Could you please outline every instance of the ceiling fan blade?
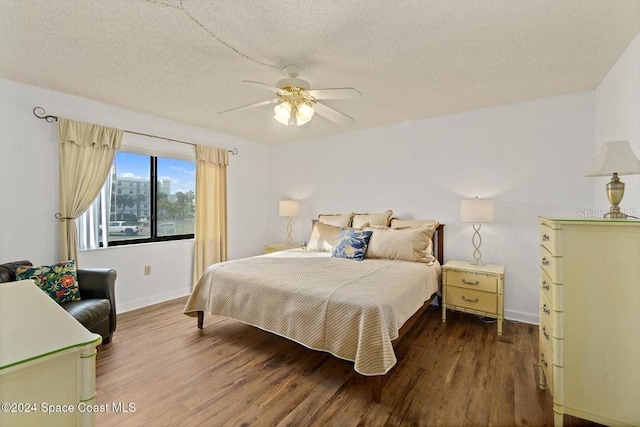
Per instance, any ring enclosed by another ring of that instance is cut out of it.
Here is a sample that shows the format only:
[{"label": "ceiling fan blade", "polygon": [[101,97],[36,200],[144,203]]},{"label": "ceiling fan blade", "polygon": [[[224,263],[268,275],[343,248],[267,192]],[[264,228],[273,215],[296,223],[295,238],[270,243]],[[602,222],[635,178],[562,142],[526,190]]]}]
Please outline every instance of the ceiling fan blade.
[{"label": "ceiling fan blade", "polygon": [[282,89],[265,83],[253,81],[242,80],[242,82],[255,84],[260,85],[266,88],[267,89],[279,94],[279,93],[283,92],[285,93],[287,92]]},{"label": "ceiling fan blade", "polygon": [[362,94],[357,90],[351,87],[344,87],[342,88],[334,88],[322,89],[308,90],[307,93],[316,99],[358,99],[362,98]]},{"label": "ceiling fan blade", "polygon": [[218,112],[218,114],[221,114],[233,111],[238,111],[247,110],[259,107],[266,105],[273,104],[280,102],[280,98],[274,98],[267,100],[242,106],[233,108],[226,110]]},{"label": "ceiling fan blade", "polygon": [[342,125],[350,125],[354,123],[355,119],[333,108],[319,102],[316,102],[313,107],[316,113],[332,121]]}]

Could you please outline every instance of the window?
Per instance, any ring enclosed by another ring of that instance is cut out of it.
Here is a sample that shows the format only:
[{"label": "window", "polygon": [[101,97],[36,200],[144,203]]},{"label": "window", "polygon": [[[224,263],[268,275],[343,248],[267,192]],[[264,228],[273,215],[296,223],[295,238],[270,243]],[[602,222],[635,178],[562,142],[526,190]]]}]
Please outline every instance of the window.
[{"label": "window", "polygon": [[[193,238],[194,232],[195,202],[195,163],[191,161],[120,151],[116,154],[110,175],[101,194],[78,222],[80,249],[88,249],[99,247]],[[107,223],[106,231],[102,226]]]}]

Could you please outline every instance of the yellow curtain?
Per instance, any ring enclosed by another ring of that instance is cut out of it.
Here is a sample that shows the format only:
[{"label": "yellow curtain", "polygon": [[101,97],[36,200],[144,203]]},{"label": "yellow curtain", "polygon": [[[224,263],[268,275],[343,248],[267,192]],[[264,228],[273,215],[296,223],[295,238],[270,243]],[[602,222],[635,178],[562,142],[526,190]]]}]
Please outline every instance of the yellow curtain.
[{"label": "yellow curtain", "polygon": [[203,146],[196,146],[196,206],[195,229],[194,266],[193,276],[194,284],[198,280],[204,271],[209,265],[227,260],[227,193],[226,174],[229,154],[227,150]]},{"label": "yellow curtain", "polygon": [[122,131],[117,129],[59,118],[58,123],[59,159],[59,181],[60,193],[59,197],[60,219],[60,260],[66,260],[73,259],[77,261],[78,243],[75,219],[85,211],[95,199],[103,186],[110,171],[116,151],[121,147],[122,139]]}]

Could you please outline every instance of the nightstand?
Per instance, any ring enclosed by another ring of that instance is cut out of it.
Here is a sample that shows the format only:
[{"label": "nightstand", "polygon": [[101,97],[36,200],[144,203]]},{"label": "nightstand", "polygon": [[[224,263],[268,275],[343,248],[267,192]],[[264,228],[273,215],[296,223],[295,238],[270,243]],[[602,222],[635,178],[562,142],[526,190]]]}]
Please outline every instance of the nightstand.
[{"label": "nightstand", "polygon": [[480,266],[469,263],[471,262],[451,260],[442,266],[442,321],[446,323],[446,310],[448,309],[495,318],[497,319],[497,334],[502,336],[502,322],[504,318],[504,304],[503,295],[505,266],[501,265],[488,264]]},{"label": "nightstand", "polygon": [[276,243],[272,244],[269,244],[265,246],[265,254],[280,251],[297,248],[300,248],[301,246],[300,244],[288,243]]}]

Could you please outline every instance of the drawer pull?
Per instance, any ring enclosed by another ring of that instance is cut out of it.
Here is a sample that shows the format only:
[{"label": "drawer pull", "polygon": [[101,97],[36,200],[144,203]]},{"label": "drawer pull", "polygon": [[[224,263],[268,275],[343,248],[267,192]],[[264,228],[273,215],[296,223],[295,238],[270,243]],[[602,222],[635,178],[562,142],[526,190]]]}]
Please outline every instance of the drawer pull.
[{"label": "drawer pull", "polygon": [[542,309],[545,314],[549,315],[551,312],[549,308],[547,307],[546,303],[544,304]]},{"label": "drawer pull", "polygon": [[550,265],[550,261],[545,257],[543,257],[542,260],[542,265],[544,266],[548,266]]},{"label": "drawer pull", "polygon": [[541,354],[541,359],[540,363],[546,368],[548,367],[548,364],[545,359],[544,354]]},{"label": "drawer pull", "polygon": [[546,330],[546,327],[543,327],[542,330],[544,336],[546,340],[549,340],[549,336],[550,337]]},{"label": "drawer pull", "polygon": [[461,278],[462,283],[469,285],[479,285],[480,282],[476,280],[477,281],[470,281],[463,278],[462,280]]},{"label": "drawer pull", "polygon": [[461,297],[464,301],[472,303],[476,303],[479,302],[479,298],[472,299],[468,298],[463,295]]},{"label": "drawer pull", "polygon": [[547,234],[543,234],[542,239],[542,241],[548,241],[550,240],[550,236]]},{"label": "drawer pull", "polygon": [[548,291],[549,289],[550,291],[550,286],[545,279],[542,283],[542,285],[543,289]]}]

